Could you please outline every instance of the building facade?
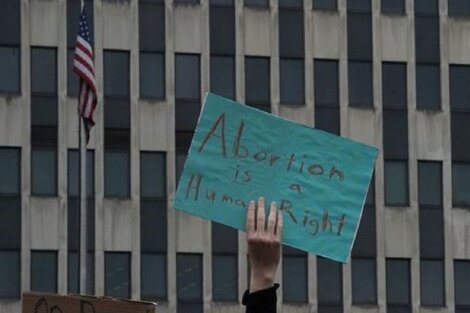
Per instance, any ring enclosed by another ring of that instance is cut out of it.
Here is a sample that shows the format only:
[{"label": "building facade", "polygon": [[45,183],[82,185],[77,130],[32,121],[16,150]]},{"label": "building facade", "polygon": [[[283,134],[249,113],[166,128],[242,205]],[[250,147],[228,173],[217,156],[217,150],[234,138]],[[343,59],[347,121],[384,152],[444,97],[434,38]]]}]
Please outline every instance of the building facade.
[{"label": "building facade", "polygon": [[[87,292],[94,294],[157,301],[159,312],[244,312],[240,300],[249,281],[244,234],[174,210],[171,204],[205,93],[211,91],[280,116],[381,148],[350,263],[343,265],[284,246],[279,275],[279,312],[470,312],[470,2],[461,0],[85,0],[95,51],[95,64],[98,88],[98,108],[87,155],[88,258]],[[81,3],[76,0],[0,0],[0,313],[21,312],[21,292],[28,290],[64,293],[78,292],[78,134],[77,99],[78,81],[70,71]]]}]

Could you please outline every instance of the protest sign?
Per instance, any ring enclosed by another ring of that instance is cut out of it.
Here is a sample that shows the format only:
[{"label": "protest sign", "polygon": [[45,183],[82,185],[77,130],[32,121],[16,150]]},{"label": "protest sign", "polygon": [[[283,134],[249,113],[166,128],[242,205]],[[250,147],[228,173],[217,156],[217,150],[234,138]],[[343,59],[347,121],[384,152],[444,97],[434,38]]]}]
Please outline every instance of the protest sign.
[{"label": "protest sign", "polygon": [[174,203],[176,209],[231,226],[240,230],[245,230],[246,211],[250,200],[254,200],[263,195],[268,203],[275,200],[284,217],[284,230],[283,243],[306,251],[342,262],[347,262],[358,227],[378,151],[373,147],[289,121],[213,94],[208,93],[193,139],[183,172],[180,179]]},{"label": "protest sign", "polygon": [[78,295],[61,295],[46,293],[24,292],[22,299],[22,313],[156,313],[156,304],[149,302],[144,302],[118,299],[107,297],[82,296]]}]

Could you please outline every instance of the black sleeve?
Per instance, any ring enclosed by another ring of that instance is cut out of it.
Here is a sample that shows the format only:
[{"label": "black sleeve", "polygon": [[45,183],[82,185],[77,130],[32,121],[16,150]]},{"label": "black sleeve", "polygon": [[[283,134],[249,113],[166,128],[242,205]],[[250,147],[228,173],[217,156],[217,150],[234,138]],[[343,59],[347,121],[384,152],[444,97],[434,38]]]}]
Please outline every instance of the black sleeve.
[{"label": "black sleeve", "polygon": [[276,313],[276,306],[277,298],[276,291],[279,286],[280,285],[276,284],[274,286],[269,288],[257,291],[253,293],[249,293],[249,290],[246,290],[243,296],[242,302],[246,307],[246,313]]}]

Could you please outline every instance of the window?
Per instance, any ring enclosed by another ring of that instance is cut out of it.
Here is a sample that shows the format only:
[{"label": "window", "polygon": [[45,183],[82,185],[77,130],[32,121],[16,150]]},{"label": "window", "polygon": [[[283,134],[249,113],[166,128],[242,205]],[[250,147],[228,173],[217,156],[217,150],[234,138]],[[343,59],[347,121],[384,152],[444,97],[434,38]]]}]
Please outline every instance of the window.
[{"label": "window", "polygon": [[20,0],[13,0],[11,1],[2,1],[0,4],[0,12],[2,12],[2,18],[0,22],[0,29],[4,30],[0,33],[0,73],[8,73],[8,75],[2,75],[0,78],[0,93],[20,93],[21,88],[20,79],[21,75],[20,60],[20,24],[21,20],[20,15]]},{"label": "window", "polygon": [[128,198],[130,194],[130,92],[129,81],[130,77],[129,52],[125,51],[109,51],[104,50],[104,116],[105,136],[104,140],[105,150],[104,175],[105,191],[105,197]]},{"label": "window", "polygon": [[291,8],[296,9],[302,9],[303,5],[303,1],[301,0],[279,0],[279,8],[287,9]]},{"label": "window", "polygon": [[454,280],[455,304],[455,308],[457,313],[465,313],[469,311],[470,305],[470,260],[454,260]]},{"label": "window", "polygon": [[210,12],[210,50],[211,54],[228,55],[235,55],[235,13],[233,4],[226,6],[214,5],[214,1],[211,1]]},{"label": "window", "polygon": [[270,67],[270,61],[269,57],[253,57],[245,56],[245,101],[247,104],[267,112],[271,111]]},{"label": "window", "polygon": [[[79,253],[76,251],[71,251],[69,250],[67,258],[67,281],[68,279],[67,288],[67,293],[80,293],[80,285]],[[86,263],[87,270],[86,275],[86,294],[95,294],[94,283],[95,278],[94,263],[94,251],[87,252]]]},{"label": "window", "polygon": [[130,298],[131,293],[131,289],[130,262],[130,252],[105,252],[105,295],[108,296],[122,298]]},{"label": "window", "polygon": [[37,148],[33,147],[31,151],[31,168],[32,172],[31,189],[33,195],[48,196],[55,196],[57,193],[57,157],[56,148]]},{"label": "window", "polygon": [[8,75],[2,75],[0,78],[0,92],[8,92],[15,93],[20,91],[20,51],[19,47],[13,46],[0,46],[0,73],[8,73]]},{"label": "window", "polygon": [[409,201],[408,194],[408,165],[407,161],[389,161],[385,160],[385,204],[388,206],[408,206]]},{"label": "window", "polygon": [[21,194],[20,190],[21,182],[20,162],[21,152],[20,148],[1,147],[0,150],[0,180],[0,299],[20,299],[20,283],[21,271],[20,267],[21,241]]},{"label": "window", "polygon": [[238,298],[238,231],[227,226],[213,222],[212,225],[212,268],[212,297],[214,301],[228,301],[237,302]]},{"label": "window", "polygon": [[348,61],[348,75],[349,97],[349,101],[351,106],[365,107],[372,107],[373,105],[372,75],[372,62],[370,61],[364,62],[360,61]]},{"label": "window", "polygon": [[201,91],[200,76],[200,60],[199,55],[193,54],[175,54],[175,95],[176,101],[175,106],[175,122],[177,131],[194,131],[201,108],[201,102],[200,95]]},{"label": "window", "polygon": [[58,268],[57,267],[57,251],[49,251],[31,250],[31,290],[38,292],[45,292],[56,293],[57,291],[58,276],[57,275]]},{"label": "window", "polygon": [[283,278],[282,283],[283,293],[283,302],[292,303],[307,303],[308,299],[308,273],[307,269],[308,265],[308,258],[307,253],[288,246],[283,246],[283,253],[282,271]]},{"label": "window", "polygon": [[303,11],[301,10],[286,9],[280,8],[279,11],[279,51],[281,58],[304,58],[304,28]]},{"label": "window", "polygon": [[470,97],[470,89],[467,87],[470,82],[470,66],[466,65],[449,65],[450,85],[450,105],[452,111],[470,111],[470,103],[467,101]]},{"label": "window", "polygon": [[175,135],[175,142],[176,158],[175,162],[176,176],[177,182],[179,181],[188,155],[189,149],[193,136],[193,132],[183,132],[177,131]]},{"label": "window", "polygon": [[140,206],[141,258],[141,298],[147,300],[153,301],[167,298],[167,274],[166,270],[167,266],[166,254],[167,248],[167,216],[166,193],[166,157],[165,153],[159,152],[141,152],[140,159],[140,195],[141,199]]},{"label": "window", "polygon": [[374,258],[352,258],[352,291],[353,303],[358,305],[371,304],[377,304],[377,289],[376,266],[376,262]]},{"label": "window", "polygon": [[347,19],[348,37],[348,58],[352,60],[364,60],[370,61],[372,58],[372,19],[370,13],[348,13]]},{"label": "window", "polygon": [[152,1],[140,0],[139,5],[139,44],[140,48],[139,63],[139,72],[140,78],[139,82],[140,88],[140,98],[165,99],[165,10],[164,1]]},{"label": "window", "polygon": [[177,5],[183,5],[187,4],[191,5],[195,5],[200,3],[199,0],[174,0],[174,3]]},{"label": "window", "polygon": [[364,206],[361,221],[356,236],[354,243],[352,254],[355,257],[359,257],[376,258],[376,225],[375,202],[375,198],[374,177],[373,177],[370,184],[369,189]]},{"label": "window", "polygon": [[405,13],[405,1],[403,0],[382,0],[381,3],[381,12],[385,14],[400,14],[400,15]]},{"label": "window", "polygon": [[457,17],[462,16],[469,16],[470,14],[470,2],[469,2],[465,0],[449,0],[448,3],[448,12],[449,16],[453,16]]},{"label": "window", "polygon": [[[78,97],[79,80],[77,75],[73,71],[73,60],[77,35],[78,33],[79,17],[81,13],[81,2],[76,0],[66,0],[67,12],[67,92],[68,96]],[[84,3],[85,12],[87,17],[91,41],[94,42],[94,15],[93,0],[85,0]]]},{"label": "window", "polygon": [[396,313],[408,312],[411,313],[410,278],[410,263],[409,259],[386,259],[386,284],[387,306],[387,312]]},{"label": "window", "polygon": [[280,59],[280,102],[283,104],[295,104],[297,105],[304,104],[305,91],[304,90],[304,59]]},{"label": "window", "polygon": [[165,58],[163,53],[141,52],[139,60],[140,68],[140,98],[146,98],[165,99]]},{"label": "window", "polygon": [[342,278],[342,266],[340,263],[327,259],[321,257],[317,257],[317,280],[318,302],[318,312],[320,313],[327,312],[325,313],[334,312],[343,312]]},{"label": "window", "polygon": [[454,207],[470,207],[470,193],[468,192],[469,188],[468,188],[470,180],[470,162],[465,163],[463,162],[453,162],[452,167],[452,201]]},{"label": "window", "polygon": [[264,8],[269,8],[269,0],[244,0],[244,5],[247,7]]},{"label": "window", "polygon": [[177,253],[177,313],[203,313],[202,287],[202,279],[203,275],[202,270],[202,254],[189,254]]},{"label": "window", "polygon": [[438,0],[415,0],[414,3],[414,9],[416,14],[425,15],[437,15],[439,10],[438,5]]},{"label": "window", "polygon": [[440,70],[438,65],[426,64],[416,64],[416,79],[417,109],[423,109],[432,110],[439,109],[441,100],[440,87]]},{"label": "window", "polygon": [[407,84],[406,63],[390,62],[382,62],[382,93],[383,107],[388,109],[389,108],[398,108],[407,109]]},{"label": "window", "polygon": [[439,45],[439,20],[438,16],[423,16],[417,15],[415,19],[415,31],[416,37],[415,41],[416,47],[416,60],[419,62],[433,62],[438,63],[440,58]]},{"label": "window", "polygon": [[339,100],[338,66],[338,62],[335,60],[314,60],[314,85],[315,107],[315,128],[327,131],[339,135],[340,133],[340,123]]},{"label": "window", "polygon": [[418,186],[420,242],[421,298],[421,304],[425,306],[444,306],[445,302],[444,291],[444,227],[442,197],[442,166],[441,162],[429,161],[418,161]]},{"label": "window", "polygon": [[313,0],[313,9],[316,10],[327,10],[336,11],[337,9],[337,0]]},{"label": "window", "polygon": [[228,98],[235,99],[235,58],[232,56],[226,56],[212,55],[210,58],[210,80],[211,92]]}]

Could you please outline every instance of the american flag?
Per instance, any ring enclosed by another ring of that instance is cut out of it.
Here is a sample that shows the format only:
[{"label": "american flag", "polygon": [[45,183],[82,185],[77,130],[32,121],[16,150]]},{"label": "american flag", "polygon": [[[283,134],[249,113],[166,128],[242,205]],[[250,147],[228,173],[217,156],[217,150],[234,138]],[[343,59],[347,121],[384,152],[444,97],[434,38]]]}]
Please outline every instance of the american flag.
[{"label": "american flag", "polygon": [[95,78],[94,59],[93,47],[92,46],[85,9],[83,8],[80,16],[78,33],[77,38],[73,63],[73,71],[78,75],[80,80],[79,87],[79,93],[78,110],[84,121],[87,140],[88,143],[91,128],[94,124],[94,115],[97,104],[97,90]]}]

